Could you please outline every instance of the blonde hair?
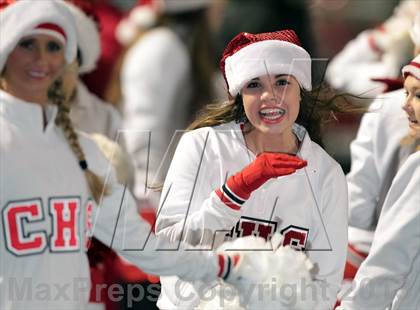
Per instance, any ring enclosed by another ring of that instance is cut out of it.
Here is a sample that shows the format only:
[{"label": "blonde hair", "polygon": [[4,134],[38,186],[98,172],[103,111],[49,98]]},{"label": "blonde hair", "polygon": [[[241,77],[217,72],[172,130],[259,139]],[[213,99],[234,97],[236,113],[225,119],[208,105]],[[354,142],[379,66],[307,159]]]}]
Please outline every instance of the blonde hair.
[{"label": "blonde hair", "polygon": [[59,79],[53,83],[48,92],[48,96],[52,103],[59,107],[55,121],[56,125],[62,129],[65,137],[69,145],[76,157],[82,170],[84,171],[87,182],[95,202],[99,204],[102,195],[108,195],[108,189],[101,178],[91,171],[88,167],[85,155],[80,145],[77,133],[75,131],[69,115],[70,110],[70,106],[69,102],[65,100],[65,95],[62,86],[62,81]]}]

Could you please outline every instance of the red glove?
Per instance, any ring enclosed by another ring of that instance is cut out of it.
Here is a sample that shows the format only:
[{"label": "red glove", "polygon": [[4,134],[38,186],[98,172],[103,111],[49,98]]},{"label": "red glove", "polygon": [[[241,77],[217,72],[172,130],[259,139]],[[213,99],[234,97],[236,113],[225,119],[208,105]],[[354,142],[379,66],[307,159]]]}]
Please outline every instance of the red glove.
[{"label": "red glove", "polygon": [[216,190],[216,193],[225,204],[234,209],[238,210],[246,200],[250,197],[251,193],[257,189],[270,179],[294,173],[297,169],[301,169],[307,165],[306,161],[301,159],[297,156],[279,153],[262,153],[250,164],[241,171],[230,177],[224,185],[220,189]]}]

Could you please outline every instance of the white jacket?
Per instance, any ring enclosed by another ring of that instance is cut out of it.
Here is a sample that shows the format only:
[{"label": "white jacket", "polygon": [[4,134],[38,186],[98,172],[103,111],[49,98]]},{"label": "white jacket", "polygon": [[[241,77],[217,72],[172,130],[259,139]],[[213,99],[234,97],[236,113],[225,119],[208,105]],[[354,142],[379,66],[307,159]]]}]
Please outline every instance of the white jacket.
[{"label": "white jacket", "polygon": [[349,231],[349,241],[360,250],[368,252],[381,208],[385,197],[398,168],[398,152],[402,138],[408,133],[408,124],[405,112],[400,108],[405,99],[404,88],[377,97],[370,107],[370,111],[363,116],[356,139],[351,144],[351,170],[347,176],[349,199],[349,223],[351,227]]},{"label": "white jacket", "polygon": [[[123,97],[123,124],[127,150],[133,158],[135,165],[135,183],[133,191],[136,198],[149,198],[157,209],[159,195],[154,195],[153,191],[148,191],[145,185],[151,185],[162,184],[168,168],[172,154],[165,154],[176,130],[182,130],[186,127],[188,114],[186,111],[190,102],[192,93],[191,84],[191,67],[189,53],[184,43],[174,31],[166,27],[158,27],[147,32],[130,48],[125,57],[122,68],[121,84]],[[166,161],[162,160],[166,155]]]},{"label": "white jacket", "polygon": [[375,234],[375,238],[369,255],[359,269],[354,281],[354,290],[343,299],[340,309],[353,310],[366,309],[397,310],[420,309],[420,194],[420,152],[416,152],[410,156],[398,172],[392,184],[384,204]]},{"label": "white jacket", "polygon": [[[315,309],[331,309],[336,301],[336,294],[342,278],[346,254],[347,238],[347,188],[344,175],[339,165],[305,134],[299,156],[308,161],[308,166],[289,176],[270,180],[252,194],[241,210],[234,210],[222,203],[213,191],[224,183],[227,177],[241,170],[256,158],[247,148],[239,124],[229,123],[220,126],[202,128],[184,134],[178,146],[166,178],[164,185],[156,229],[158,235],[168,236],[172,240],[182,240],[193,245],[202,245],[208,249],[215,249],[228,235],[233,238],[252,234],[268,238],[276,231],[280,231],[285,238],[285,243],[300,249],[306,249],[309,257],[320,268],[317,277],[317,305]],[[198,301],[196,290],[202,286],[197,282],[195,286],[181,281],[175,277],[161,277],[162,293],[157,305],[163,309],[192,309]],[[301,126],[294,126],[295,131],[302,140],[306,131]],[[326,300],[319,297],[324,283],[328,288],[324,293]]]},{"label": "white jacket", "polygon": [[86,155],[90,170],[105,178],[112,192],[103,199],[99,208],[93,203],[85,177],[61,130],[55,124],[56,106],[48,106],[45,110],[47,125],[43,128],[43,112],[40,105],[22,101],[0,90],[0,206],[1,210],[0,235],[0,309],[85,309],[88,301],[90,284],[89,266],[86,251],[87,236],[93,231],[93,235],[103,243],[115,249],[121,255],[149,273],[166,275],[177,274],[188,279],[215,279],[218,269],[217,259],[210,253],[195,253],[182,251],[156,252],[155,248],[168,248],[167,242],[150,234],[150,226],[139,218],[134,201],[129,192],[116,183],[112,170],[95,143],[83,134],[79,134],[80,143]]}]

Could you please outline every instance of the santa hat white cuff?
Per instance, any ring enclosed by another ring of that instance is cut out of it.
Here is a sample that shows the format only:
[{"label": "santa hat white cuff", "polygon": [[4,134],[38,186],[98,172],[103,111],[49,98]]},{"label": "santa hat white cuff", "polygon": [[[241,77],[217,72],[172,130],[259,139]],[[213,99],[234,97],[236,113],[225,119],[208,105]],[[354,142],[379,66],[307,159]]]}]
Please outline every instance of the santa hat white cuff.
[{"label": "santa hat white cuff", "polygon": [[311,58],[307,51],[299,46],[290,42],[275,40],[268,40],[253,43],[241,49],[232,55],[226,58],[225,63],[225,73],[229,88],[230,95],[237,96],[248,81],[263,75],[269,74],[276,75],[284,74],[294,76],[297,80],[302,88],[308,90],[312,90],[311,77]]},{"label": "santa hat white cuff", "polygon": [[77,39],[78,43],[78,47],[80,51],[82,59],[82,63],[79,69],[79,73],[87,73],[93,71],[96,67],[96,65],[101,53],[100,38],[99,32],[96,24],[94,20],[85,14],[80,8],[73,4],[68,2],[63,2],[65,3],[75,19],[76,23]]},{"label": "santa hat white cuff", "polygon": [[402,72],[405,79],[408,75],[411,75],[415,77],[416,79],[420,80],[420,54],[412,60],[409,64],[403,67]]},{"label": "santa hat white cuff", "polygon": [[74,20],[71,14],[65,6],[62,1],[42,1],[26,0],[17,2],[9,5],[0,12],[0,21],[1,25],[0,30],[0,71],[2,71],[9,55],[21,39],[29,32],[37,28],[37,26],[46,23],[54,24],[62,28],[66,36],[65,57],[66,61],[70,63],[75,59],[77,50],[77,40]]}]

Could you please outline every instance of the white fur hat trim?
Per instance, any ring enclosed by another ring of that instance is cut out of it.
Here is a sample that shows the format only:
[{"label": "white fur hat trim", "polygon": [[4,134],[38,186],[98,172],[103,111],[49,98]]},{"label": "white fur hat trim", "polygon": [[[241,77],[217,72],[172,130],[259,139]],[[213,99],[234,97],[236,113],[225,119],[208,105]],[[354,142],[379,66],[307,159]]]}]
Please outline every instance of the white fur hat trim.
[{"label": "white fur hat trim", "polygon": [[275,74],[273,75],[285,74],[294,76],[302,87],[307,90],[312,90],[311,79],[311,57],[304,49],[295,44],[283,41],[275,40],[267,40],[256,42],[246,46],[225,59],[225,73],[229,86],[229,92],[232,96],[236,96],[247,82],[255,78],[268,74]]},{"label": "white fur hat trim", "polygon": [[0,19],[1,23],[0,32],[0,71],[2,71],[9,55],[13,50],[24,35],[34,29],[39,25],[45,23],[50,23],[55,24],[61,27],[66,35],[65,58],[68,64],[75,60],[77,49],[77,39],[74,19],[62,1],[44,1],[26,0],[24,1],[18,1],[8,6],[0,12]]}]

